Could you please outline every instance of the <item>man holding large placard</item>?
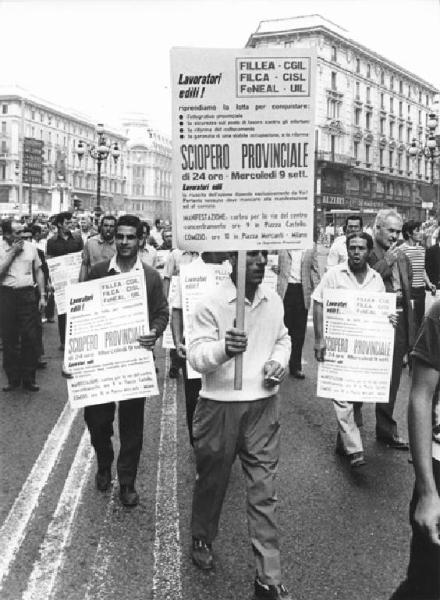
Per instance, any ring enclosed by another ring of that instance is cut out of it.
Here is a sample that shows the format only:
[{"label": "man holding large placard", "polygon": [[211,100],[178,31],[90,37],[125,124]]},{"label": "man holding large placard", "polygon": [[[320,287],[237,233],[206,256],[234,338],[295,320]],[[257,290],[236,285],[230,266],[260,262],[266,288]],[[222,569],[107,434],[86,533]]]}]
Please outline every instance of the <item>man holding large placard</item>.
[{"label": "man holding large placard", "polygon": [[[245,331],[233,326],[237,299],[237,254],[231,254],[232,275],[196,306],[188,336],[188,359],[193,368],[202,374],[202,386],[194,417],[193,430],[197,476],[194,489],[192,510],[193,562],[201,569],[212,569],[213,563],[211,545],[217,533],[220,514],[233,462],[238,454],[242,463],[247,485],[247,514],[252,546],[256,560],[255,599],[291,599],[290,595],[281,583],[280,555],[275,514],[276,499],[275,480],[279,456],[280,435],[278,386],[285,374],[290,354],[290,339],[283,321],[283,308],[281,300],[275,292],[261,286],[268,253],[260,250],[247,252],[246,260],[245,303]],[[241,390],[234,390],[234,356],[243,355],[243,384]]]},{"label": "man holding large placard", "polygon": [[[88,279],[95,279],[133,271],[144,271],[148,305],[149,333],[138,338],[140,345],[147,350],[152,350],[158,337],[162,335],[168,320],[168,305],[163,293],[162,281],[156,270],[142,263],[138,255],[143,230],[141,222],[136,216],[124,215],[116,223],[116,255],[110,260],[99,263],[91,269]],[[128,507],[138,505],[139,497],[134,486],[143,438],[143,419],[145,398],[134,398],[119,403],[119,418],[120,450],[117,466],[121,502]],[[111,440],[115,410],[115,402],[86,406],[84,414],[91,436],[91,440],[97,456],[98,468],[96,483],[98,490],[105,491],[109,487],[111,480],[111,466],[114,456]]]},{"label": "man holding large placard", "polygon": [[[76,253],[82,250],[84,245],[81,237],[74,237],[72,233],[72,213],[68,212],[61,212],[55,216],[54,223],[57,228],[57,235],[49,239],[47,243],[47,259],[66,255],[67,254]],[[60,312],[57,306],[58,316],[58,325],[60,340],[60,349],[64,350],[66,330],[66,313]]]},{"label": "man holding large placard", "polygon": [[[333,345],[348,346],[347,338],[339,338],[324,335],[324,293],[326,289],[360,291],[366,294],[381,292],[385,292],[385,287],[379,274],[368,266],[367,261],[373,246],[373,240],[366,232],[349,234],[346,241],[348,261],[333,267],[326,273],[312,296],[314,302],[313,311],[315,335],[315,355],[318,361],[324,361],[326,350],[326,341]],[[333,400],[338,426],[336,449],[337,453],[348,456],[351,467],[359,467],[365,464],[362,441],[359,427],[362,423],[361,402],[352,402],[335,399]],[[333,302],[335,312],[339,310],[337,302]],[[342,371],[337,374],[340,379],[344,378],[344,372]],[[360,363],[360,368],[364,368],[364,363]],[[351,324],[347,325],[348,329],[352,328]],[[396,318],[392,317],[393,323]]]}]

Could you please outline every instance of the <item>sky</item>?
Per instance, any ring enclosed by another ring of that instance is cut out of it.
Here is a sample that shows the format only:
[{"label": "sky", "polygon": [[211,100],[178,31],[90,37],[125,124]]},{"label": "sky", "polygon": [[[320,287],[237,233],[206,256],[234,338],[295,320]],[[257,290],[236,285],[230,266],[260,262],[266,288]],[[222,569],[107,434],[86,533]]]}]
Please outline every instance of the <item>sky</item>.
[{"label": "sky", "polygon": [[2,54],[0,66],[0,85],[17,85],[46,100],[81,113],[94,120],[109,125],[117,123],[123,115],[134,112],[144,114],[154,128],[167,135],[171,135],[171,105],[169,52],[172,47],[183,46],[206,48],[243,48],[261,20],[293,17],[301,15],[319,14],[347,30],[346,35],[423,78],[440,89],[440,70],[438,64],[438,37],[440,33],[440,0],[152,0],[0,0],[0,23]]}]

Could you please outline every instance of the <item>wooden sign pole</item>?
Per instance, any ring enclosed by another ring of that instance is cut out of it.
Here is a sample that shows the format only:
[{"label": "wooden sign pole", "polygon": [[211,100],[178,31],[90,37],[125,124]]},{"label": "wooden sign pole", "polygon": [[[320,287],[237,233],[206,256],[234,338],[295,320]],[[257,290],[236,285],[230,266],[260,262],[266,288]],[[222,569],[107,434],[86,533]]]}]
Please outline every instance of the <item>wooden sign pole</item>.
[{"label": "wooden sign pole", "polygon": [[[237,272],[236,289],[237,287],[236,314],[236,328],[244,331],[245,311],[245,291],[246,269],[246,256],[247,252],[243,250],[238,251]],[[242,390],[242,385],[243,359],[243,354],[239,354],[235,358],[234,390]]]}]

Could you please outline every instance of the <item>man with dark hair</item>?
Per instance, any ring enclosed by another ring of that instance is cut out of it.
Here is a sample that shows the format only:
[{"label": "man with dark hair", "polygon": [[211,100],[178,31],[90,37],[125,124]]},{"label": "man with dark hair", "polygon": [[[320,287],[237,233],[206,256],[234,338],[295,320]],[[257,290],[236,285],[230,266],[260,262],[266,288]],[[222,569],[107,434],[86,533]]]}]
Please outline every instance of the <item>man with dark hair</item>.
[{"label": "man with dark hair", "polygon": [[[40,352],[40,342],[38,324],[40,317],[39,312],[45,308],[45,293],[44,278],[41,268],[41,263],[36,248],[31,242],[21,239],[21,235],[24,228],[20,222],[6,220],[2,222],[3,239],[0,245],[0,272],[1,320],[3,343],[3,366],[7,375],[9,384],[2,389],[7,392],[16,388],[22,383],[24,388],[35,393],[40,388],[35,382],[35,373]],[[40,294],[40,299],[37,303],[34,284],[37,283]]]},{"label": "man with dark hair", "polygon": [[163,238],[162,233],[164,225],[160,218],[156,218],[154,222],[154,226],[149,234],[149,242],[153,247],[157,248],[163,244]]},{"label": "man with dark hair", "polygon": [[363,225],[363,220],[360,214],[346,216],[344,228],[344,235],[339,236],[333,243],[329,251],[327,259],[327,268],[346,262],[348,257],[347,252],[346,239],[349,234],[362,231]]},{"label": "man with dark hair", "polygon": [[[86,280],[96,279],[133,271],[144,271],[148,305],[149,333],[139,338],[140,346],[152,351],[156,341],[164,331],[169,317],[168,305],[163,293],[162,281],[156,270],[141,262],[138,253],[143,230],[139,219],[132,215],[124,215],[119,218],[116,224],[116,253],[111,259],[98,263],[91,268]],[[117,465],[121,502],[128,507],[138,505],[139,497],[134,485],[142,446],[143,434],[143,419],[145,398],[135,398],[119,402],[119,422],[120,450]],[[90,432],[92,444],[96,452],[98,467],[96,478],[97,488],[101,491],[107,490],[111,482],[111,467],[114,456],[111,439],[115,412],[115,402],[85,407],[84,415],[85,420]]]},{"label": "man with dark hair", "polygon": [[[377,272],[370,268],[367,261],[373,248],[373,241],[370,235],[365,232],[356,232],[348,235],[346,241],[348,258],[347,262],[335,266],[327,271],[312,296],[314,301],[313,312],[315,336],[315,356],[318,361],[324,361],[326,352],[323,319],[324,289],[341,289],[370,292],[385,292],[385,287],[381,277]],[[333,400],[338,426],[336,449],[337,453],[348,457],[351,467],[356,468],[365,464],[364,452],[359,428],[362,424],[361,404],[357,402],[349,402]]]},{"label": "man with dark hair", "polygon": [[432,284],[425,270],[425,256],[426,252],[425,248],[422,244],[423,233],[421,229],[421,221],[409,220],[403,224],[402,231],[402,235],[405,241],[400,246],[400,250],[402,250],[408,258],[411,264],[412,272],[411,298],[414,303],[413,308],[415,331],[418,331],[425,313],[425,291],[427,286],[435,294],[436,286]]},{"label": "man with dark hair", "polygon": [[396,326],[391,379],[388,403],[377,403],[376,408],[376,439],[391,448],[405,451],[409,449],[408,443],[398,435],[397,424],[393,417],[393,413],[399,387],[404,356],[412,346],[414,339],[414,324],[411,300],[412,271],[410,261],[397,244],[398,237],[402,229],[402,218],[394,209],[383,209],[378,212],[374,226],[374,245],[368,259],[369,265],[380,274],[385,286],[386,292],[395,294],[398,318]]},{"label": "man with dark hair", "polygon": [[92,267],[99,262],[111,259],[114,255],[116,251],[115,238],[115,227],[117,219],[114,215],[104,215],[101,219],[99,227],[99,235],[91,237],[86,241],[83,249],[81,270],[80,268],[79,282],[85,281]]},{"label": "man with dark hair", "polygon": [[156,248],[149,244],[150,234],[150,225],[145,221],[140,221],[141,226],[142,236],[140,240],[139,251],[139,255],[142,262],[147,265],[152,267],[156,267],[157,259],[157,252]]},{"label": "man with dark hair", "polygon": [[[71,229],[72,225],[72,214],[66,211],[55,215],[54,222],[57,228],[57,234],[48,240],[47,245],[47,258],[55,257],[81,251],[83,248],[83,242],[81,236],[77,237],[72,235]],[[60,349],[64,351],[66,323],[66,314],[62,314],[58,316],[58,325],[60,340]]]},{"label": "man with dark hair", "polygon": [[434,302],[423,321],[411,354],[413,367],[408,412],[409,435],[415,473],[415,483],[413,495],[410,505],[410,520],[412,531],[409,562],[406,579],[393,594],[391,600],[438,600],[440,596],[440,409],[439,386],[440,360],[440,302]]},{"label": "man with dark hair", "polygon": [[[232,466],[237,455],[241,460],[246,481],[248,527],[257,570],[254,585],[254,600],[289,600],[293,598],[282,584],[278,534],[275,516],[277,498],[275,484],[280,448],[280,430],[278,386],[285,375],[290,353],[290,339],[283,321],[283,308],[281,299],[276,293],[261,286],[267,261],[267,251],[247,251],[246,260],[245,303],[245,331],[234,327],[237,297],[237,253],[231,254],[230,259],[232,266],[231,276],[198,304],[193,314],[193,324],[188,334],[188,359],[193,368],[202,374],[202,386],[194,417],[193,435],[197,474],[194,488],[192,511],[192,560],[200,568],[206,570],[213,568],[213,558],[211,545],[217,534],[221,510]],[[243,376],[242,389],[234,390],[234,356],[243,355]]]}]

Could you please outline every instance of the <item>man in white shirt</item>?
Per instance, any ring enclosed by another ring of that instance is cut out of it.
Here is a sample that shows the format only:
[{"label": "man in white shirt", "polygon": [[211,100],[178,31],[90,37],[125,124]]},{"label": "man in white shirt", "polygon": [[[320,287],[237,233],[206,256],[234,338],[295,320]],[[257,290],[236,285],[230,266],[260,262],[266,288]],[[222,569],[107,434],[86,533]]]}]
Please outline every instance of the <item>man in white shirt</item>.
[{"label": "man in white shirt", "polygon": [[[279,412],[278,385],[284,377],[290,354],[290,339],[283,321],[282,301],[277,294],[261,286],[267,261],[267,251],[247,251],[245,297],[245,330],[240,330],[233,326],[236,312],[237,292],[236,288],[237,266],[237,254],[230,255],[232,270],[230,278],[199,303],[194,312],[192,326],[188,334],[188,358],[192,367],[202,374],[202,385],[193,423],[194,446],[197,474],[194,491],[192,513],[192,560],[200,569],[210,569],[214,566],[211,545],[217,533],[220,514],[231,468],[237,453],[240,457],[247,484],[247,513],[249,530],[256,563],[255,600],[288,600],[292,597],[281,583],[280,555],[275,514],[276,499],[275,480],[279,455]],[[242,390],[234,390],[234,357],[243,354]]]},{"label": "man in white shirt", "polygon": [[[348,256],[348,261],[334,267],[327,272],[312,295],[314,302],[313,311],[315,334],[315,355],[318,361],[323,361],[325,356],[325,342],[323,318],[324,289],[331,289],[361,290],[371,292],[385,292],[385,286],[380,275],[366,263],[373,248],[373,238],[364,232],[349,234],[346,241]],[[333,400],[338,426],[336,453],[348,456],[351,467],[360,467],[366,463],[364,456],[362,441],[359,427],[362,423],[361,406],[360,402],[345,402]]]},{"label": "man in white shirt", "polygon": [[336,238],[331,247],[327,259],[327,269],[338,264],[346,262],[348,257],[347,255],[346,238],[352,233],[362,231],[363,225],[362,215],[351,215],[346,218],[344,229],[345,231],[344,235],[342,235]]},{"label": "man in white shirt", "polygon": [[[139,246],[142,235],[142,229],[139,219],[132,215],[122,215],[116,223],[116,254],[109,260],[100,262],[94,265],[88,274],[86,281],[133,271],[144,271],[147,298],[149,333],[138,337],[140,346],[152,351],[157,340],[162,334],[167,324],[169,312],[167,302],[163,294],[162,281],[157,271],[141,261],[138,254]],[[120,448],[117,465],[121,502],[126,506],[132,507],[138,505],[139,497],[135,487],[135,481],[142,447],[145,397],[121,401],[118,409]],[[115,403],[110,401],[108,403],[86,406],[84,412],[84,417],[90,433],[91,441],[96,453],[98,468],[95,479],[98,490],[105,491],[109,488],[111,481],[111,471],[114,455],[111,438],[113,433],[113,422],[115,414]]]},{"label": "man in white shirt", "polygon": [[[8,384],[2,390],[6,392],[12,391],[22,383],[24,388],[32,392],[37,392],[39,388],[35,381],[35,375],[38,359],[41,353],[40,322],[39,311],[43,310],[46,304],[46,297],[44,277],[41,267],[41,262],[35,245],[20,238],[24,227],[20,222],[5,220],[2,224],[3,239],[0,244],[0,284],[1,306],[1,325],[3,341],[3,366],[8,378]],[[35,284],[39,286],[40,298],[37,303]]]}]

